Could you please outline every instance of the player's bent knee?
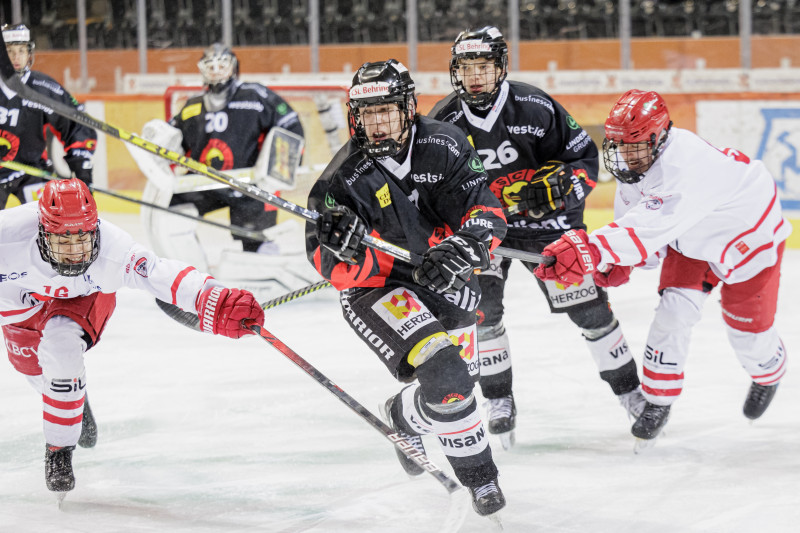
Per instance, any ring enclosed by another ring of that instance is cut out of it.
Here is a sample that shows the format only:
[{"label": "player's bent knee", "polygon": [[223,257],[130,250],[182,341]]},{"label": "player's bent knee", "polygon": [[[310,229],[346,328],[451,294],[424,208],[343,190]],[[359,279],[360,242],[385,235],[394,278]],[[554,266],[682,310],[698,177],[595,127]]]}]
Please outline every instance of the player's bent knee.
[{"label": "player's bent knee", "polygon": [[[613,330],[613,325],[616,321],[614,315],[606,301],[597,301],[593,303],[577,306],[566,311],[568,316],[572,322],[582,329],[587,331],[604,329],[610,327],[607,332]],[[604,334],[599,334],[597,338]]]},{"label": "player's bent knee", "polygon": [[450,347],[440,350],[423,364],[417,367],[416,373],[419,381],[422,398],[427,407],[437,413],[444,414],[453,414],[462,411],[470,406],[474,400],[473,389],[474,383],[460,354],[460,348],[451,344]]},{"label": "player's bent knee", "polygon": [[478,341],[487,341],[495,339],[502,337],[505,333],[505,329],[504,324],[501,319],[497,324],[491,325],[481,325],[477,327]]},{"label": "player's bent knee", "polygon": [[670,330],[691,328],[700,320],[702,312],[702,306],[708,294],[698,290],[678,288],[668,288],[663,291],[653,323],[658,323],[664,328]]},{"label": "player's bent knee", "polygon": [[78,376],[83,374],[84,370],[83,355],[87,348],[87,344],[84,338],[84,331],[82,327],[72,320],[63,316],[55,316],[48,321],[44,329],[38,352],[40,364],[47,375],[52,376]]}]

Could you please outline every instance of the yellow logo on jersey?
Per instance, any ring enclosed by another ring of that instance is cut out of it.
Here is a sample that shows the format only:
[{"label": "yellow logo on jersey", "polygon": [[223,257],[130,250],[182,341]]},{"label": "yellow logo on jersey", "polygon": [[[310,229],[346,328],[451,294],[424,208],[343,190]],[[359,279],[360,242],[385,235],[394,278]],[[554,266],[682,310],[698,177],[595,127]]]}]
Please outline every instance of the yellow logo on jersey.
[{"label": "yellow logo on jersey", "polygon": [[388,206],[392,203],[388,185],[388,182],[376,192],[375,195],[379,202],[380,207],[384,208]]},{"label": "yellow logo on jersey", "polygon": [[475,146],[472,135],[471,134],[467,136],[467,138],[471,146],[474,148]]},{"label": "yellow logo on jersey", "polygon": [[191,118],[200,114],[202,109],[202,103],[195,103],[197,104],[192,104],[185,107],[183,109],[181,112],[181,119],[185,121]]}]

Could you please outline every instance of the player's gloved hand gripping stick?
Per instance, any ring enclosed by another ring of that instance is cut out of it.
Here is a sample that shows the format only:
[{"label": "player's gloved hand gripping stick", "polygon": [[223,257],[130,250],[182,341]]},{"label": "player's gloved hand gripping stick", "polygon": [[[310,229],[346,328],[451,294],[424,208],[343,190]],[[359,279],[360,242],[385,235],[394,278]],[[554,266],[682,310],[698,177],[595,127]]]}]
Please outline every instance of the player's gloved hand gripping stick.
[{"label": "player's gloved hand gripping stick", "polygon": [[[100,131],[106,134],[139,147],[144,150],[203,175],[225,184],[247,196],[292,213],[308,221],[316,223],[320,216],[318,212],[299,206],[253,185],[241,182],[224,173],[188,157],[150,142],[137,135],[94,118],[81,110],[57,101],[32,89],[23,83],[17,75],[7,54],[0,53],[0,76],[10,89],[27,99],[49,107],[57,114],[83,125]],[[417,265],[421,263],[420,255],[369,235],[364,235],[361,241],[365,244],[399,259]],[[498,255],[515,258],[534,263],[540,263],[544,260],[541,255],[498,247],[492,252]]]}]

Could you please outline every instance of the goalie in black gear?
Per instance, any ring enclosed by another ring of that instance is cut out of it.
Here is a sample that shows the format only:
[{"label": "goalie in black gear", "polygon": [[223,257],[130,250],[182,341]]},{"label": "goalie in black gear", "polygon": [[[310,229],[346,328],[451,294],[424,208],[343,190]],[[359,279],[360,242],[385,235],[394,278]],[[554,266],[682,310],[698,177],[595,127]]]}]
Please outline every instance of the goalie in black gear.
[{"label": "goalie in black gear", "polygon": [[[540,89],[523,83],[507,80],[508,45],[496,27],[488,26],[477,30],[460,32],[451,50],[450,75],[454,92],[436,104],[430,114],[433,118],[454,124],[465,132],[480,155],[489,177],[489,187],[509,213],[508,231],[502,246],[537,253],[570,229],[585,229],[583,214],[586,196],[595,187],[598,171],[598,150],[589,136],[557,101]],[[566,286],[537,280],[554,313],[565,313],[580,329],[601,374],[632,417],[637,418],[644,406],[636,365],[617,321],[608,304],[606,291],[587,276],[580,285]],[[479,277],[483,298],[478,309],[478,331],[482,368],[480,385],[488,404],[490,432],[500,434],[505,448],[512,446],[516,412],[512,388],[512,370],[510,344],[503,322],[503,292],[512,260],[495,256],[490,268],[484,270]],[[530,271],[537,265],[523,263]]]},{"label": "goalie in black gear", "polygon": [[[475,310],[481,295],[474,270],[488,267],[489,253],[505,235],[507,225],[499,203],[485,185],[487,176],[477,155],[459,128],[416,115],[415,86],[405,66],[394,60],[363,64],[354,77],[348,104],[353,137],[337,154],[310,191],[307,207],[322,212],[318,224],[306,224],[306,245],[308,257],[317,270],[339,290],[345,320],[399,381],[413,383],[388,400],[384,407],[394,428],[423,452],[421,435],[435,433],[460,482],[472,490],[474,507],[479,514],[491,514],[506,505],[497,483],[497,470],[472,391],[479,372],[476,348]],[[386,240],[423,257],[416,267],[364,246],[362,239],[367,234]],[[410,474],[420,474],[424,470],[403,455],[400,460]]]},{"label": "goalie in black gear", "polygon": [[[239,66],[237,56],[228,48],[216,42],[206,50],[198,63],[205,89],[203,94],[189,99],[179,113],[169,123],[183,134],[182,147],[186,155],[218,170],[224,171],[254,166],[264,141],[271,128],[279,127],[302,137],[303,131],[298,115],[283,98],[263,85],[256,83],[244,83],[238,80]],[[171,206],[190,203],[195,205],[200,215],[229,206],[231,224],[257,231],[275,226],[277,219],[277,209],[224,186],[220,188],[175,194],[170,201]],[[270,253],[277,253],[274,244],[234,235],[234,239],[242,241],[243,251]]]},{"label": "goalie in black gear", "polygon": [[[14,161],[37,168],[50,171],[54,170],[53,161],[48,158],[48,135],[52,135],[64,148],[64,159],[72,174],[89,186],[92,182],[92,157],[96,148],[97,136],[94,130],[58,115],[48,108],[21,98],[0,81],[0,107],[4,112],[0,138],[0,158],[6,161]],[[35,44],[27,27],[22,24],[2,25],[2,33],[7,53],[21,81],[35,91],[64,104],[82,109],[81,105],[54,79],[38,71],[33,70]],[[36,201],[46,180],[0,166],[0,209],[5,208],[9,196],[13,195],[22,203]]]}]

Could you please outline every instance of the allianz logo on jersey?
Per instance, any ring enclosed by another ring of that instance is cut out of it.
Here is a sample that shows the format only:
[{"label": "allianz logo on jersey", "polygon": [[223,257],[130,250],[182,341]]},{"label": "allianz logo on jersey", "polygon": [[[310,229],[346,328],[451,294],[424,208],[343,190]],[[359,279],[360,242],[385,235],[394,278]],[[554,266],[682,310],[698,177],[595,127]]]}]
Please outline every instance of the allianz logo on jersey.
[{"label": "allianz logo on jersey", "polygon": [[438,174],[424,173],[419,174],[411,173],[411,177],[414,182],[423,183],[435,183],[445,178],[442,174]]},{"label": "allianz logo on jersey", "polygon": [[510,134],[522,134],[526,135],[529,134],[541,138],[545,135],[545,129],[531,125],[522,125],[520,126],[505,126]]}]

